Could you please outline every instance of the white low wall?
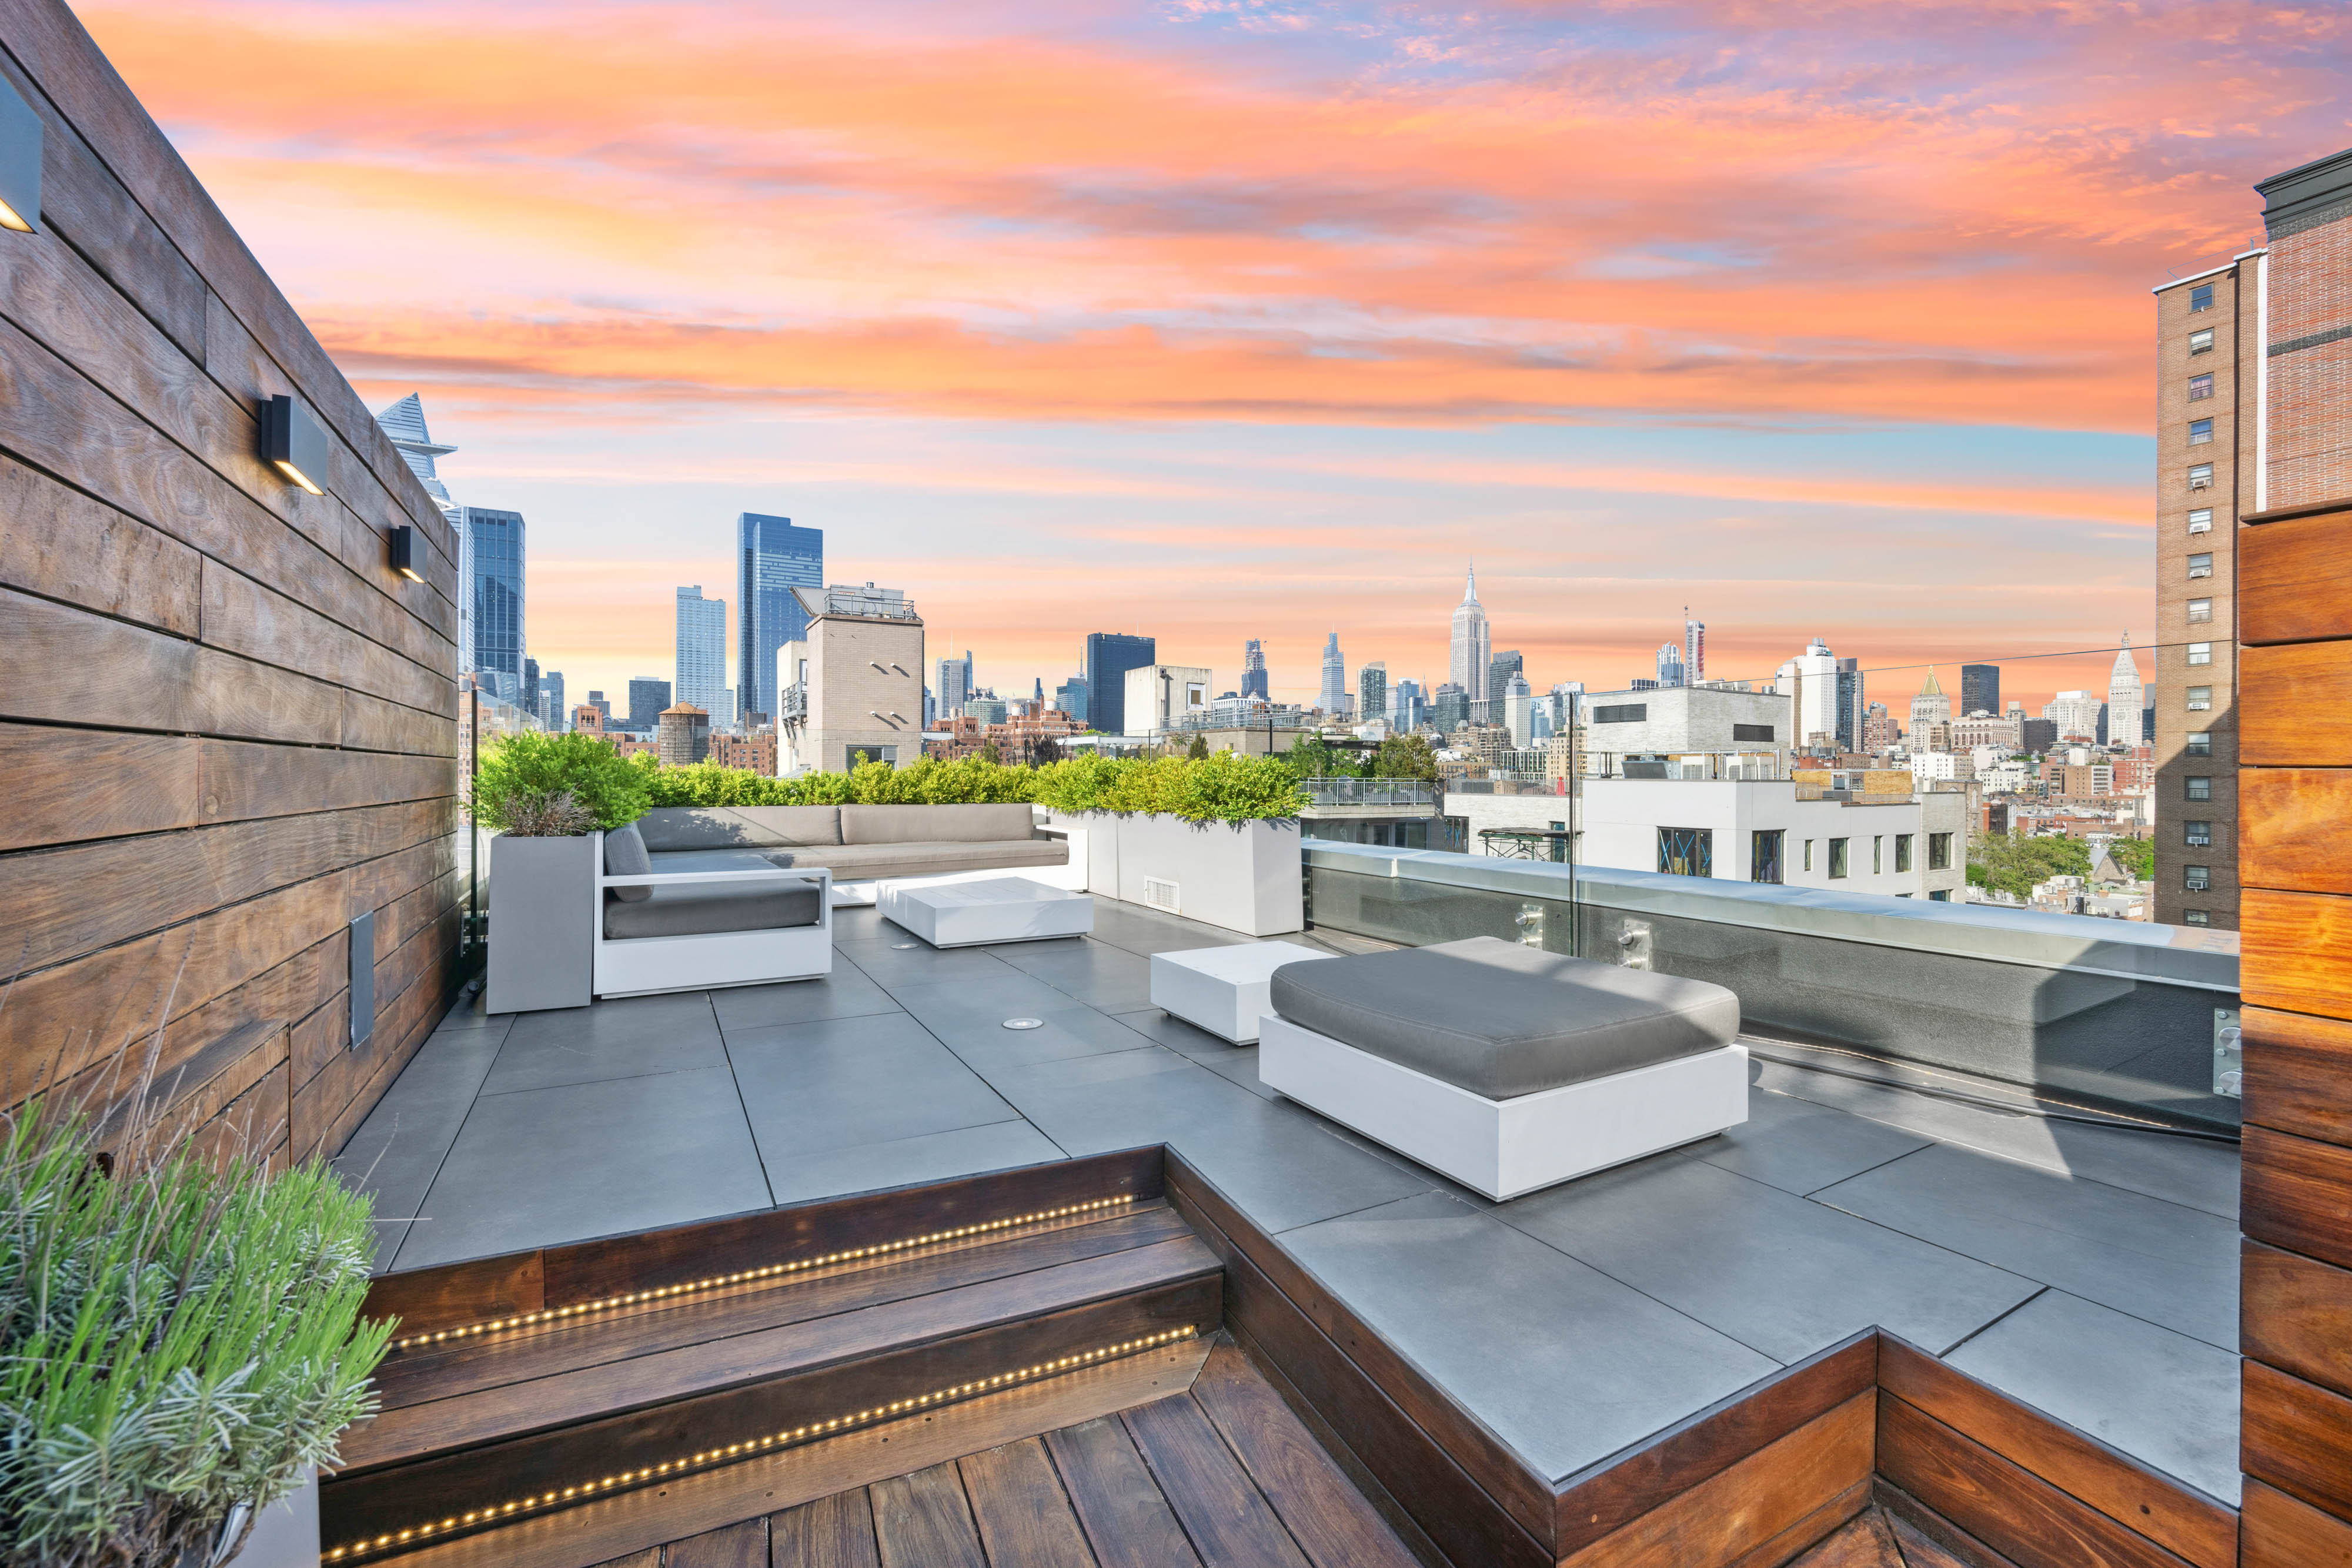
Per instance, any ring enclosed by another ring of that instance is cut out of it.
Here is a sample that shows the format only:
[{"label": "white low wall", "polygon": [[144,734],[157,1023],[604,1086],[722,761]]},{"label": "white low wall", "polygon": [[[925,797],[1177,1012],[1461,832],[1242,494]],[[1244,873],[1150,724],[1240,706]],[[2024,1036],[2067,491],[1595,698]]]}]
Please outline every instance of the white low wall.
[{"label": "white low wall", "polygon": [[1192,823],[1177,817],[1092,812],[1076,815],[1052,813],[1049,825],[1086,834],[1087,888],[1090,892],[1252,936],[1284,935],[1304,929],[1302,836],[1297,821]]}]

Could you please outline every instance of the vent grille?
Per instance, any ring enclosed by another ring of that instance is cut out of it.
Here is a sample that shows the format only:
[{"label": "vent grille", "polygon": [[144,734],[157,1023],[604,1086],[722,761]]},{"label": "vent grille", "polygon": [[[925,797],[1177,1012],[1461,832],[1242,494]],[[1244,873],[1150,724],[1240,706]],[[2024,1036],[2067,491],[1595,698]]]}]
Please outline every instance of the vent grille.
[{"label": "vent grille", "polygon": [[1180,884],[1173,881],[1146,877],[1142,883],[1143,899],[1147,906],[1172,913],[1179,912],[1181,904]]}]

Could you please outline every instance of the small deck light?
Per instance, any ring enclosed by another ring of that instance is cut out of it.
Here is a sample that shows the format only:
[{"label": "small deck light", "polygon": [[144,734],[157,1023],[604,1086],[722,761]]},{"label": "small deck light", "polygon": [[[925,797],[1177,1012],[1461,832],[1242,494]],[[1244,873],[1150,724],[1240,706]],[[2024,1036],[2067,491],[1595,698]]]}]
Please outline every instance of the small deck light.
[{"label": "small deck light", "polygon": [[328,471],[329,454],[328,438],[323,428],[307,408],[287,394],[278,394],[268,400],[265,424],[268,460],[295,484],[313,495],[324,495],[322,481]]},{"label": "small deck light", "polygon": [[425,580],[415,562],[415,528],[410,525],[396,525],[389,530],[390,563],[394,570],[411,580],[421,582]]},{"label": "small deck light", "polygon": [[37,114],[5,79],[0,79],[0,227],[24,233],[39,233],[43,140],[43,125]]}]

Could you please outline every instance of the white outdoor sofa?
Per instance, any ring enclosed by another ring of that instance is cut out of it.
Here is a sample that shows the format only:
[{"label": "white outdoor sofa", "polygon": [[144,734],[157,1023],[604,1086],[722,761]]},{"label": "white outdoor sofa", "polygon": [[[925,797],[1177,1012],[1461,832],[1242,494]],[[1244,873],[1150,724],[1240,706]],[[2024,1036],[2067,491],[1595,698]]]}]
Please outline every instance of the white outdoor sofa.
[{"label": "white outdoor sofa", "polygon": [[1707,982],[1591,962],[1486,936],[1431,946],[1295,963],[1276,969],[1267,987],[1272,1013],[1260,1021],[1259,1078],[1269,1087],[1498,1201],[1710,1135],[1746,1121],[1748,1082],[1737,996]]},{"label": "white outdoor sofa", "polygon": [[825,867],[783,867],[749,852],[722,850],[665,855],[656,869],[635,825],[596,835],[595,923],[592,990],[598,997],[639,995],[822,977],[833,966],[832,873]]}]

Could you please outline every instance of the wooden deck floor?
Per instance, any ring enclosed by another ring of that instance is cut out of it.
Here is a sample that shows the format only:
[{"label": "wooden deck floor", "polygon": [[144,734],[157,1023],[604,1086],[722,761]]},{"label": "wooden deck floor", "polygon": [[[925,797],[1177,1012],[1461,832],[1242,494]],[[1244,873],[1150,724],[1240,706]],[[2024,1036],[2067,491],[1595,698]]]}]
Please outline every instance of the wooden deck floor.
[{"label": "wooden deck floor", "polygon": [[1413,1557],[1239,1351],[1219,1343],[1188,1391],[616,1559],[607,1568],[1414,1568]]}]

